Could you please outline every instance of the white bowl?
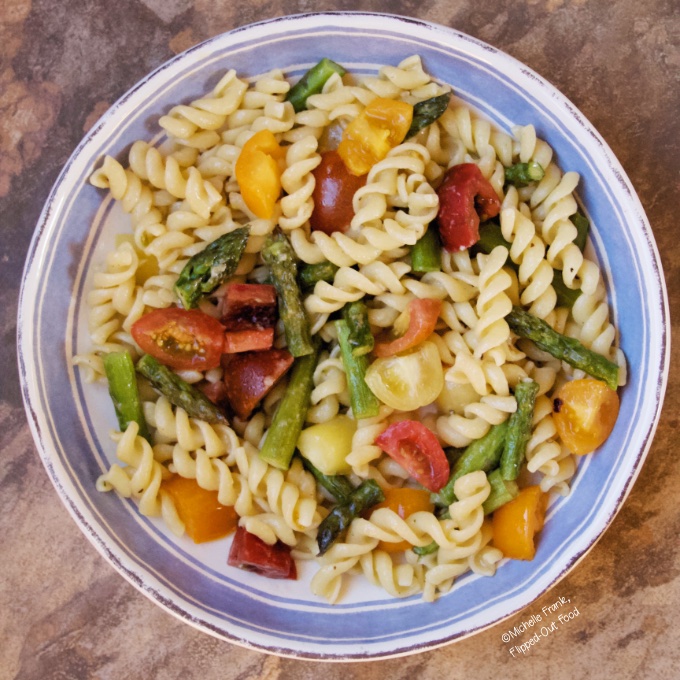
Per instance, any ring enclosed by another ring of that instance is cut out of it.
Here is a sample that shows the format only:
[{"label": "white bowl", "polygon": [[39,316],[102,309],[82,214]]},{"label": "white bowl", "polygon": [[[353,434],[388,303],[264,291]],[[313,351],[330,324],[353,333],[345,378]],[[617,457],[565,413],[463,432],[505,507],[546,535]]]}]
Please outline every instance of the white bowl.
[{"label": "white bowl", "polygon": [[[38,223],[24,272],[19,315],[19,359],[26,410],[39,453],[63,502],[87,537],[121,574],[159,605],[199,629],[233,642],[280,655],[340,660],[396,656],[442,645],[483,629],[527,606],[576,564],[607,528],[632,487],[648,450],[659,416],[667,378],[669,355],[668,303],[660,262],[650,227],[627,177],[606,143],[576,108],[540,76],[494,48],[459,32],[408,18],[364,13],[330,13],[287,17],[251,25],[211,39],[159,67],[118,101],[81,142],[56,182]],[[326,55],[356,73],[367,73],[416,53],[421,55],[426,70],[503,129],[530,122],[555,151],[560,167],[581,173],[579,196],[593,224],[592,238],[610,293],[611,308],[628,364],[629,383],[621,390],[621,412],[615,431],[597,455],[581,461],[571,495],[552,504],[536,557],[532,562],[507,561],[492,579],[465,574],[450,593],[431,605],[416,597],[398,601],[358,579],[341,604],[332,606],[310,595],[309,582],[316,565],[303,563],[297,583],[273,581],[226,567],[226,542],[200,545],[172,537],[159,521],[140,516],[134,503],[95,490],[95,481],[115,457],[108,431],[117,426],[105,387],[85,385],[70,358],[88,345],[84,300],[93,259],[110,247],[124,217],[86,180],[106,152],[121,157],[135,139],[151,139],[159,130],[155,121],[173,105],[205,94],[227,68],[235,68],[240,76],[254,76],[278,67],[295,77]]]}]

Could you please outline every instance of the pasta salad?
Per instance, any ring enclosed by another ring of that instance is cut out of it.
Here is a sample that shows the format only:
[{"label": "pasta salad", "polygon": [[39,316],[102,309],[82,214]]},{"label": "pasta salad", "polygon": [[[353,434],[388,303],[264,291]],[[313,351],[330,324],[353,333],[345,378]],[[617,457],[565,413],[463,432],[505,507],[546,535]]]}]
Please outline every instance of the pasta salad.
[{"label": "pasta salad", "polygon": [[532,125],[514,127],[511,134],[498,130],[426,73],[417,55],[360,79],[324,58],[294,85],[280,69],[247,81],[230,69],[206,97],[174,107],[158,121],[165,134],[159,144],[135,141],[124,164],[108,155],[90,177],[91,185],[109,192],[129,216],[130,229],[96,270],[88,299],[91,347],[73,358],[89,382],[107,381],[120,428],[112,434],[117,460],[97,481],[98,490],[136,499],[141,514],[160,517],[174,534],[199,542],[230,537],[224,562],[274,578],[296,578],[299,560],[318,562],[311,584],[313,593],[336,603],[351,575],[359,573],[397,598],[420,593],[429,602],[451,589],[456,577],[468,571],[491,576],[502,558],[533,559],[550,494],[568,495],[578,456],[591,453],[609,436],[618,415],[617,388],[625,383],[625,362],[610,315],[602,274],[588,247],[588,221],[574,198],[579,174],[562,171]]}]

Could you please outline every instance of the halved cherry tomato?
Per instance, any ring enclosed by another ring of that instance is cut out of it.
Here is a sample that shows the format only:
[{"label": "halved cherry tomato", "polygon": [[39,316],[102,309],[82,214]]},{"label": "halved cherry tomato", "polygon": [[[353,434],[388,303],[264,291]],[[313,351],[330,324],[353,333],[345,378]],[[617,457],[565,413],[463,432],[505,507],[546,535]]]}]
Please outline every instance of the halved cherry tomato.
[{"label": "halved cherry tomato", "polygon": [[420,422],[411,420],[402,420],[391,425],[376,438],[375,444],[379,447],[398,463],[419,483],[431,492],[437,492],[447,483],[450,472],[449,464],[445,454],[435,434]]},{"label": "halved cherry tomato", "polygon": [[348,125],[343,134],[343,138],[338,147],[338,152],[350,173],[357,176],[366,174],[374,164],[386,157],[387,153],[403,140],[411,125],[413,114],[413,106],[405,102],[377,97]]},{"label": "halved cherry tomato", "polygon": [[227,331],[238,331],[271,328],[275,328],[277,317],[277,303],[276,290],[273,285],[262,284],[232,283],[227,286],[222,303],[222,314],[221,321]]},{"label": "halved cherry tomato", "polygon": [[328,151],[321,154],[321,162],[313,172],[315,180],[315,187],[312,196],[314,204],[314,209],[310,218],[311,229],[321,231],[330,234],[336,231],[345,232],[349,227],[354,214],[353,199],[355,192],[366,184],[366,177],[351,174],[337,151]]},{"label": "halved cherry tomato", "polygon": [[493,545],[500,550],[506,557],[523,560],[532,560],[536,553],[535,536],[543,527],[548,499],[548,495],[542,492],[539,486],[531,486],[523,489],[516,498],[495,510],[492,521],[493,533]]},{"label": "halved cherry tomato", "polygon": [[247,352],[235,354],[223,354],[222,359],[222,364],[224,371],[224,381],[227,393],[227,398],[231,406],[238,416],[243,419],[247,418],[259,402],[276,384],[291,366],[294,360],[293,356],[285,349],[271,349],[271,350]]},{"label": "halved cherry tomato", "polygon": [[483,176],[478,166],[473,163],[462,163],[448,169],[437,191],[440,203],[437,218],[440,236],[445,250],[452,252],[469,248],[479,240],[479,223],[499,214],[501,205],[498,196],[492,186]]},{"label": "halved cherry tomato", "polygon": [[233,532],[238,524],[238,515],[232,506],[225,506],[219,503],[217,491],[206,490],[199,486],[195,479],[186,478],[179,475],[174,475],[161,483],[161,487],[171,496],[180,519],[184,522],[187,535],[196,543],[206,542],[221,538]]},{"label": "halved cherry tomato", "polygon": [[224,335],[224,352],[229,354],[250,351],[258,351],[272,349],[274,338],[274,328],[268,328],[256,330],[228,331]]},{"label": "halved cherry tomato", "polygon": [[[388,508],[394,511],[400,518],[405,519],[415,512],[433,512],[434,506],[430,499],[430,492],[426,490],[409,488],[388,488],[383,490],[385,501],[374,506],[371,510],[371,512],[381,508]],[[408,550],[412,545],[407,541],[393,542],[379,541],[377,548],[390,553]]]},{"label": "halved cherry tomato", "polygon": [[235,164],[235,175],[243,198],[248,208],[259,218],[268,219],[273,218],[275,206],[281,193],[281,171],[277,162],[284,157],[285,152],[278,143],[273,133],[268,130],[261,130],[251,137],[244,145]]},{"label": "halved cherry tomato", "polygon": [[604,382],[590,378],[574,380],[566,383],[558,390],[553,400],[553,420],[560,438],[569,451],[578,455],[583,455],[594,451],[609,437],[617,419],[620,405],[617,392],[608,387]]},{"label": "halved cherry tomato", "polygon": [[177,308],[155,309],[143,316],[131,326],[131,333],[135,341],[144,352],[151,355],[167,366],[180,370],[190,369],[201,371],[219,367],[224,341],[224,328],[218,320],[198,310],[188,310]]},{"label": "halved cherry tomato", "polygon": [[228,557],[228,565],[254,572],[269,578],[280,579],[297,579],[296,565],[291,555],[290,548],[283,543],[279,542],[271,546],[265,543],[258,537],[248,532],[242,527],[238,527]]},{"label": "halved cherry tomato", "polygon": [[399,337],[387,334],[376,339],[374,350],[375,355],[379,357],[388,357],[407,350],[419,344],[428,338],[435,329],[441,310],[442,304],[438,299],[413,299],[408,305],[406,310],[400,316],[395,323],[395,330],[399,330],[402,323],[406,331]]}]

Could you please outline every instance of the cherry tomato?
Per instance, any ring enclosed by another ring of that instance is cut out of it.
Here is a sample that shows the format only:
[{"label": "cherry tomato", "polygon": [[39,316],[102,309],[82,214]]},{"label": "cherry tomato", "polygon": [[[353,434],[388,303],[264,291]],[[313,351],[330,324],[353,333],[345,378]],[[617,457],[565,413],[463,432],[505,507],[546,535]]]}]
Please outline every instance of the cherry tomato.
[{"label": "cherry tomato", "polygon": [[238,527],[235,534],[228,558],[229,565],[257,573],[269,578],[280,579],[296,579],[297,575],[295,562],[291,555],[289,547],[279,541],[271,546],[265,543],[258,537],[248,532],[242,527]]},{"label": "cherry tomato", "polygon": [[221,321],[227,331],[233,331],[256,330],[275,327],[277,316],[277,301],[276,290],[273,285],[262,284],[232,283],[227,286],[222,303],[222,314]]},{"label": "cherry tomato", "polygon": [[274,339],[274,328],[267,328],[255,330],[227,331],[224,337],[224,352],[230,354],[251,351],[267,350],[272,348]]},{"label": "cherry tomato", "polygon": [[548,495],[542,492],[539,486],[532,486],[523,489],[516,498],[495,510],[492,521],[493,533],[493,543],[505,556],[513,559],[532,560],[535,554],[535,536],[543,527],[547,505]]},{"label": "cherry tomato", "polygon": [[376,438],[374,443],[398,463],[420,484],[432,492],[437,492],[447,483],[450,472],[449,464],[445,454],[435,434],[420,422],[411,420],[402,420],[391,425]]},{"label": "cherry tomato", "polygon": [[272,349],[263,351],[252,351],[235,354],[223,354],[222,359],[222,364],[224,371],[224,381],[229,403],[238,416],[243,419],[247,418],[259,402],[276,384],[291,366],[294,360],[293,356],[285,349]]},{"label": "cherry tomato", "polygon": [[[394,511],[400,518],[405,519],[415,512],[433,512],[434,506],[430,499],[430,492],[426,490],[409,488],[388,488],[383,491],[386,500],[374,506],[371,510],[371,512],[381,508],[388,508]],[[410,549],[411,545],[408,541],[393,542],[379,541],[377,548],[392,553]]]},{"label": "cherry tomato", "polygon": [[346,128],[338,148],[338,152],[350,173],[357,176],[366,174],[374,164],[386,157],[387,153],[403,140],[411,125],[413,114],[413,108],[410,104],[400,101],[377,97],[369,103],[367,107]]},{"label": "cherry tomato", "polygon": [[613,429],[619,413],[619,400],[617,392],[608,387],[604,382],[593,379],[578,379],[566,383],[558,390],[553,400],[553,420],[561,440],[572,453],[582,455],[592,452],[606,440]]},{"label": "cherry tomato", "polygon": [[187,535],[196,543],[206,542],[221,538],[233,532],[238,524],[238,516],[232,506],[225,506],[219,503],[217,491],[207,490],[200,487],[195,479],[186,478],[179,475],[174,475],[161,483],[162,489],[170,494],[180,519],[184,522]]},{"label": "cherry tomato", "polygon": [[434,343],[426,340],[418,346],[400,355],[377,358],[368,368],[365,375],[365,381],[373,393],[384,403],[392,408],[402,411],[412,411],[434,402],[444,387],[444,375],[439,351]]},{"label": "cherry tomato", "polygon": [[143,316],[131,326],[131,333],[135,341],[144,352],[151,355],[167,366],[180,370],[190,369],[201,371],[219,367],[224,341],[224,328],[219,321],[199,310],[188,310],[177,308],[155,309]]},{"label": "cherry tomato", "polygon": [[278,143],[273,133],[268,130],[261,130],[251,137],[244,145],[235,164],[235,175],[243,198],[248,208],[258,217],[264,219],[272,219],[275,207],[281,193],[281,172],[277,160],[282,159],[285,153]]},{"label": "cherry tomato", "polygon": [[336,231],[345,232],[349,227],[354,214],[353,203],[353,196],[358,189],[366,184],[366,176],[357,177],[349,172],[337,151],[328,151],[321,154],[321,162],[313,172],[316,183],[312,197],[314,202],[314,209],[310,218],[310,225],[312,230],[318,230],[330,234]]},{"label": "cherry tomato", "polygon": [[479,240],[479,223],[499,214],[501,205],[498,196],[491,185],[483,176],[478,166],[473,163],[464,163],[450,167],[445,174],[442,182],[437,191],[440,203],[437,219],[441,238],[445,250],[452,252],[469,248]]},{"label": "cherry tomato", "polygon": [[[405,332],[399,337],[395,338],[387,334],[377,339],[374,349],[375,355],[379,357],[388,357],[407,350],[419,344],[428,338],[434,330],[440,314],[442,304],[440,300],[424,298],[412,300],[403,315],[406,328]],[[401,319],[397,319],[395,327],[399,326]]]}]

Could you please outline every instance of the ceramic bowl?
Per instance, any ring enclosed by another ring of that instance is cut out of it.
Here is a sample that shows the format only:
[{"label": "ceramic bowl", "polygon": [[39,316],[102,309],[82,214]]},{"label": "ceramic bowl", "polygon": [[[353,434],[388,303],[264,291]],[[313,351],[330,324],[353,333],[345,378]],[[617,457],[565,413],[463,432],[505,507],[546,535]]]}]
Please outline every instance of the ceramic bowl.
[{"label": "ceramic bowl", "polygon": [[[172,59],[138,83],[107,112],[77,148],[53,188],[37,226],[24,272],[19,315],[19,361],[26,409],[38,451],[62,500],[89,540],[120,573],[161,607],[201,630],[234,643],[286,656],[335,660],[379,658],[417,652],[459,640],[521,610],[565,575],[589,550],[611,522],[632,487],[651,443],[660,411],[668,370],[668,305],[658,253],[645,214],[621,166],[600,135],[573,105],[538,74],[493,47],[451,29],[403,17],[358,13],[323,13],[280,18],[244,27],[216,37]],[[529,122],[553,148],[561,168],[580,172],[579,198],[593,225],[592,241],[608,287],[612,313],[628,363],[628,383],[621,391],[621,412],[614,433],[596,455],[581,460],[570,495],[551,504],[536,558],[532,562],[504,561],[493,578],[463,575],[449,594],[428,605],[417,596],[398,601],[357,577],[340,603],[332,606],[310,594],[309,581],[316,565],[302,563],[298,582],[274,581],[226,566],[228,542],[198,545],[172,536],[158,520],[141,517],[132,501],[96,491],[94,482],[115,458],[115,447],[108,434],[116,425],[105,386],[85,384],[70,358],[88,346],[85,299],[93,268],[126,225],[126,216],[87,181],[105,153],[123,158],[132,141],[158,136],[157,118],[179,102],[188,102],[208,92],[226,70],[234,67],[240,76],[252,77],[278,67],[295,78],[325,55],[358,74],[375,73],[380,64],[396,64],[411,54],[420,54],[426,70],[502,129]]]}]

